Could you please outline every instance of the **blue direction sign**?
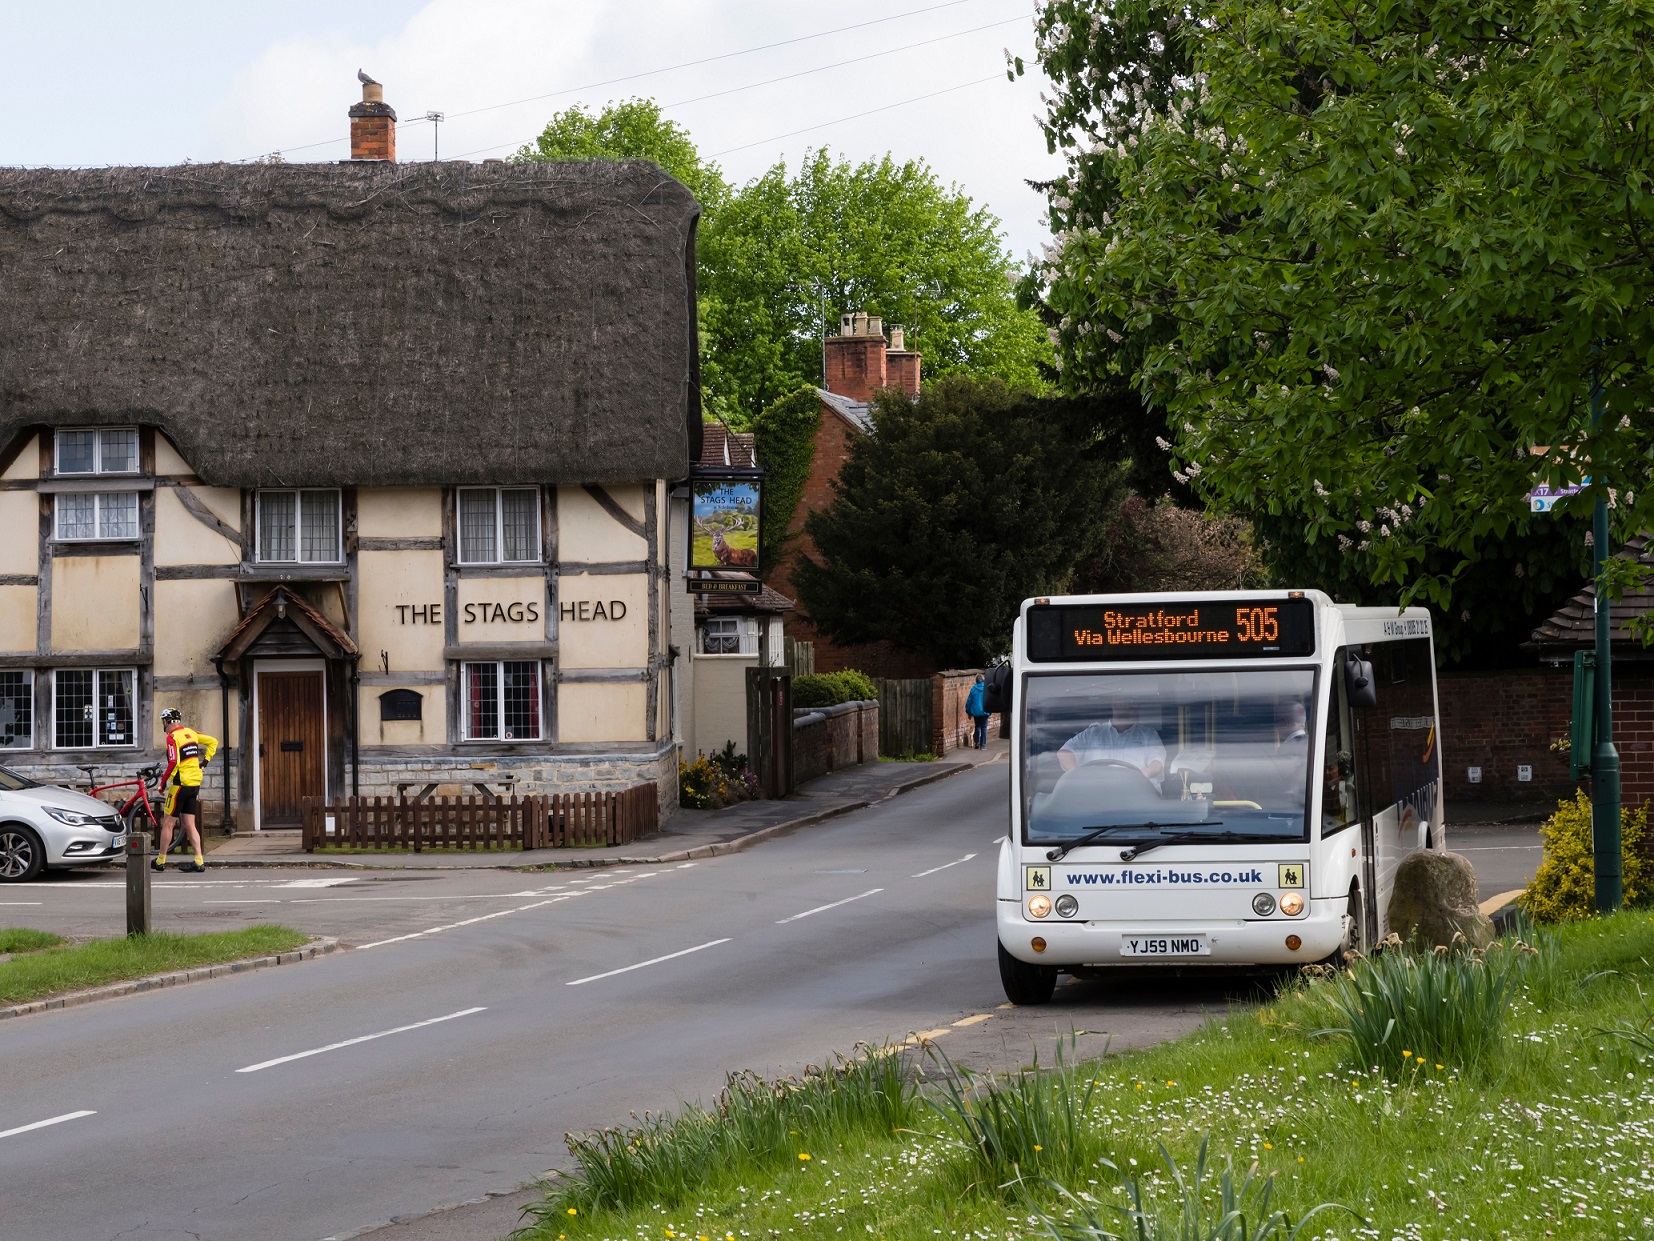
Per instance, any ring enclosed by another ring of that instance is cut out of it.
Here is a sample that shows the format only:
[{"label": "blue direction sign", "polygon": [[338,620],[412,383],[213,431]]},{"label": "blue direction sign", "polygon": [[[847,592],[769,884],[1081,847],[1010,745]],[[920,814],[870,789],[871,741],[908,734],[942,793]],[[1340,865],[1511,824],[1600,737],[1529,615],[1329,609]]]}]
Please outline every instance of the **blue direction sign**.
[{"label": "blue direction sign", "polygon": [[1534,513],[1544,513],[1552,511],[1558,502],[1567,497],[1579,494],[1584,488],[1584,484],[1572,485],[1564,487],[1553,487],[1543,484],[1538,484],[1529,492],[1530,511]]}]

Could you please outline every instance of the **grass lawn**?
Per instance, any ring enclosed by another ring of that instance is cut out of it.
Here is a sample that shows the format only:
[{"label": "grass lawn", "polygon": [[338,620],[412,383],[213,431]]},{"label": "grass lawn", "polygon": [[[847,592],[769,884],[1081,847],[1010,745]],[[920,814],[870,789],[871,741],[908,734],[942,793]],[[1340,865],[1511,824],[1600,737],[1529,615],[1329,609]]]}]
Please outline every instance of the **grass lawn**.
[{"label": "grass lawn", "polygon": [[[929,1102],[909,1100],[901,1119],[891,1123],[890,1103],[838,1109],[815,1102],[791,1109],[788,1129],[755,1125],[725,1099],[725,1121],[679,1119],[673,1128],[616,1130],[587,1151],[594,1178],[556,1184],[533,1236],[548,1241],[749,1241],[807,1237],[929,1241],[938,1236],[990,1239],[1057,1234],[1081,1241],[1138,1230],[1122,1213],[1136,1178],[1147,1216],[1177,1220],[1179,1194],[1159,1147],[1191,1178],[1204,1138],[1211,1146],[1203,1202],[1215,1202],[1217,1176],[1232,1159],[1237,1180],[1251,1167],[1294,1221],[1319,1203],[1340,1203],[1354,1210],[1317,1214],[1297,1236],[1345,1241],[1526,1241],[1654,1237],[1654,1046],[1648,1037],[1650,1009],[1640,994],[1654,960],[1654,917],[1643,910],[1541,933],[1506,1012],[1503,1035],[1480,1065],[1457,1064],[1407,1047],[1406,1065],[1387,1077],[1354,1061],[1344,1040],[1313,1033],[1339,1024],[1333,980],[1294,979],[1268,1006],[1233,1010],[1187,1038],[1156,1048],[1010,1079],[948,1086],[939,1060],[924,1064]],[[1145,1229],[1147,1238],[1253,1237],[1212,1231]],[[1643,1041],[1603,1033],[1643,1027]],[[732,1122],[751,1130],[751,1140],[728,1137]]]},{"label": "grass lawn", "polygon": [[[258,925],[230,931],[195,934],[156,933],[146,936],[102,939],[60,948],[45,948],[0,963],[0,1004],[20,1004],[59,993],[206,965],[218,964],[292,950],[308,942],[310,936],[278,925]],[[31,931],[8,931],[0,935],[42,935]]]}]

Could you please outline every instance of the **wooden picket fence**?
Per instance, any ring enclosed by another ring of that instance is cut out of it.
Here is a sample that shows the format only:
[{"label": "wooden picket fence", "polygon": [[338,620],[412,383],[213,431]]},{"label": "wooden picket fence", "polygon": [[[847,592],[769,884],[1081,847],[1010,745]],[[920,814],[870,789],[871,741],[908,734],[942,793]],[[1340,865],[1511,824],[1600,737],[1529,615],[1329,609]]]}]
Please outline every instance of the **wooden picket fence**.
[{"label": "wooden picket fence", "polygon": [[424,798],[350,797],[330,802],[320,798],[302,798],[302,844],[307,853],[324,846],[351,849],[401,849],[518,850],[560,847],[593,847],[624,844],[658,830],[658,795],[654,785],[641,785],[619,792],[554,794],[492,799],[479,796]]}]

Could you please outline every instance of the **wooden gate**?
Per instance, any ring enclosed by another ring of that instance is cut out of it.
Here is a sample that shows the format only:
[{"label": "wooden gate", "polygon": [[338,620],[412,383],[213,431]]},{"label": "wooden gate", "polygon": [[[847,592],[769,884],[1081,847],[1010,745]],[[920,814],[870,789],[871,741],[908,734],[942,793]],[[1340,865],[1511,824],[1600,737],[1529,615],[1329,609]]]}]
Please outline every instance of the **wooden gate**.
[{"label": "wooden gate", "polygon": [[330,803],[318,797],[303,800],[303,846],[307,852],[326,846],[351,849],[402,849],[521,850],[625,844],[658,830],[658,790],[650,783],[618,792],[594,792],[529,796],[524,798],[435,797],[418,800],[376,797],[346,797]]},{"label": "wooden gate", "polygon": [[902,757],[931,752],[933,744],[932,683],[930,679],[875,679],[879,704],[879,746],[881,755]]},{"label": "wooden gate", "polygon": [[793,792],[796,786],[793,758],[793,722],[791,677],[773,666],[746,669],[748,753],[752,771],[758,775],[765,798],[781,798]]}]

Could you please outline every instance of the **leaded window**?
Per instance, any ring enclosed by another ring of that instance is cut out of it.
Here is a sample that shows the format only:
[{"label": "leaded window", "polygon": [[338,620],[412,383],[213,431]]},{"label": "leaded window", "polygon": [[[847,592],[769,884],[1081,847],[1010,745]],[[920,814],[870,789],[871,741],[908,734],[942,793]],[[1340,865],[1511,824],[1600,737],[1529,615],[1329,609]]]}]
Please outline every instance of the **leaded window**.
[{"label": "leaded window", "polygon": [[138,494],[134,492],[112,492],[108,493],[67,493],[56,496],[56,538],[61,541],[135,539],[139,537]]},{"label": "leaded window", "polygon": [[82,749],[135,746],[135,672],[130,669],[58,669],[53,674],[53,743],[58,749]]},{"label": "leaded window", "polygon": [[537,661],[491,661],[487,662],[468,662],[463,665],[466,712],[465,740],[538,740],[541,735],[541,664]]},{"label": "leaded window", "polygon": [[540,554],[539,492],[533,488],[461,488],[458,493],[459,558],[461,563],[482,564],[538,561]]},{"label": "leaded window", "polygon": [[0,748],[33,748],[33,673],[26,670],[0,670]]},{"label": "leaded window", "polygon": [[139,470],[137,430],[132,428],[105,429],[60,430],[56,432],[55,472],[59,475],[82,474],[134,474]]},{"label": "leaded window", "polygon": [[312,563],[338,563],[342,558],[340,504],[340,492],[330,489],[298,489],[294,490],[261,490],[258,494],[258,559],[263,562]]}]

